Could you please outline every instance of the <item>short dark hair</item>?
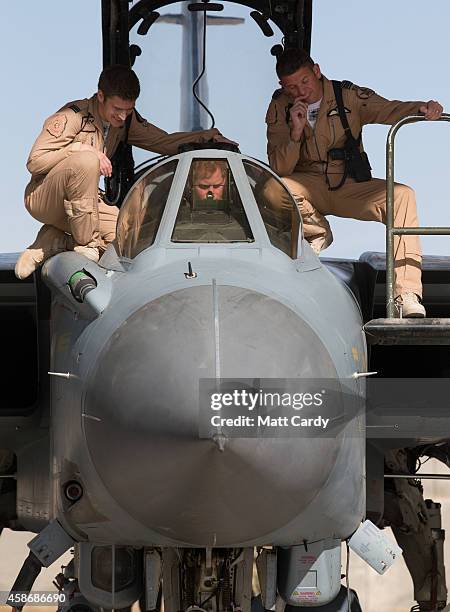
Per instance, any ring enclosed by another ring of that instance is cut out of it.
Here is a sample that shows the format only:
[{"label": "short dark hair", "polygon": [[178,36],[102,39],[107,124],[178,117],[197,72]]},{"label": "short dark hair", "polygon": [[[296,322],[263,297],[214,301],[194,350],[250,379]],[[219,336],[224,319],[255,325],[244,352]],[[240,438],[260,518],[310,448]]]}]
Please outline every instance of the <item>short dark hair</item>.
[{"label": "short dark hair", "polygon": [[276,67],[276,71],[279,78],[291,75],[302,67],[307,66],[313,66],[315,63],[310,56],[305,50],[296,48],[286,48],[278,57]]},{"label": "short dark hair", "polygon": [[199,160],[194,162],[193,167],[193,179],[195,184],[200,177],[209,177],[213,174],[218,170],[221,172],[222,178],[226,179],[227,175],[228,166],[226,161],[210,159],[211,160]]},{"label": "short dark hair", "polygon": [[101,72],[98,83],[98,88],[102,91],[106,98],[113,96],[117,96],[125,100],[136,100],[140,92],[140,85],[139,80],[134,71],[127,66],[117,64],[108,66]]}]

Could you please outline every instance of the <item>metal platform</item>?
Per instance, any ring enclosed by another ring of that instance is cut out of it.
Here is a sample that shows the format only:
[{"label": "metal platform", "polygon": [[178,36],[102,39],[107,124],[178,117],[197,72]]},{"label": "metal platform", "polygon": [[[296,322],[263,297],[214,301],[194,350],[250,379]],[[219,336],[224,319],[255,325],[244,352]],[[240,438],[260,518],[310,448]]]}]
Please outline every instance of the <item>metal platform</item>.
[{"label": "metal platform", "polygon": [[368,344],[391,345],[450,345],[450,318],[406,318],[402,319],[394,318],[381,318],[368,321],[364,326]]}]

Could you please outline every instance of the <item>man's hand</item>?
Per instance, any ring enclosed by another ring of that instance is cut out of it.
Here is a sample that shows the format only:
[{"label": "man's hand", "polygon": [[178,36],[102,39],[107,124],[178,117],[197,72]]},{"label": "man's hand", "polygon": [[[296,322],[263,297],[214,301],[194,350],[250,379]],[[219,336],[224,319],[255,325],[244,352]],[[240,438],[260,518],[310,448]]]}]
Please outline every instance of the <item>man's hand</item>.
[{"label": "man's hand", "polygon": [[213,141],[216,142],[226,143],[234,145],[238,147],[239,145],[240,144],[236,142],[229,139],[225,137],[221,134],[218,134],[213,137]]},{"label": "man's hand", "polygon": [[96,151],[98,157],[100,162],[100,174],[106,177],[111,177],[112,173],[112,164],[109,158],[103,153],[99,151]]},{"label": "man's hand", "polygon": [[291,140],[298,142],[300,139],[307,121],[307,111],[308,105],[297,97],[294,101],[294,102],[289,111],[291,123]]},{"label": "man's hand", "polygon": [[436,120],[440,118],[443,112],[443,108],[441,104],[436,101],[431,100],[427,104],[420,107],[420,112],[424,114],[425,119],[430,120]]},{"label": "man's hand", "polygon": [[112,174],[112,166],[111,162],[107,156],[102,152],[87,144],[82,144],[79,150],[82,151],[91,151],[96,154],[99,160],[100,164],[100,174],[106,177],[110,177]]}]

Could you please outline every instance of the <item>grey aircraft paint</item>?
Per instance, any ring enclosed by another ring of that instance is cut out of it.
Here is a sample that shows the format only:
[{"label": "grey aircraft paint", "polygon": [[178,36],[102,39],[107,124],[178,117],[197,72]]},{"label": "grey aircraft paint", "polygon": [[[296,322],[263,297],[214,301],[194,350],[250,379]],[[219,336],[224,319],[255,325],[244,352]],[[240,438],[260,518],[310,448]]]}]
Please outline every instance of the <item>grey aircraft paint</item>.
[{"label": "grey aircraft paint", "polygon": [[[362,417],[354,417],[336,438],[228,439],[223,452],[213,440],[198,439],[198,379],[209,377],[242,378],[327,378],[344,380],[351,395],[361,393],[360,382],[351,376],[363,366],[365,350],[359,307],[348,289],[323,267],[304,240],[297,258],[293,260],[271,244],[238,154],[211,150],[182,154],[154,244],[131,260],[119,258],[109,271],[70,252],[55,256],[43,267],[44,278],[55,293],[52,317],[53,346],[51,371],[71,373],[69,378],[53,377],[52,513],[72,533],[96,542],[141,545],[198,546],[250,546],[268,544],[285,545],[331,537],[344,538],[355,530],[364,514],[364,436],[359,435]],[[195,157],[228,159],[255,239],[252,243],[194,244],[170,241],[191,162]],[[77,304],[61,279],[82,268],[99,282],[90,306]],[[65,481],[78,477],[87,495],[69,508],[62,495]],[[197,278],[185,278],[189,260]],[[216,322],[221,346],[217,352]]]}]

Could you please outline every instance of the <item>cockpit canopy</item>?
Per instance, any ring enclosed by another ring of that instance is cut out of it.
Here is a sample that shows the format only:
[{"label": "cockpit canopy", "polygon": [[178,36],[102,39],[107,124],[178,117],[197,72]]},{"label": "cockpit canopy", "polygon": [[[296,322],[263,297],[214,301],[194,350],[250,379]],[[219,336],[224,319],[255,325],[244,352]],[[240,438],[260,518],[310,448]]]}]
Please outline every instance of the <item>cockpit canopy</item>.
[{"label": "cockpit canopy", "polygon": [[121,209],[118,222],[117,241],[120,256],[132,259],[158,241],[167,246],[175,246],[179,244],[232,244],[267,246],[263,244],[266,235],[272,245],[293,259],[297,258],[301,235],[301,223],[298,209],[292,197],[282,182],[264,164],[235,153],[202,150],[194,153],[186,153],[166,160],[151,168],[135,183]]}]

